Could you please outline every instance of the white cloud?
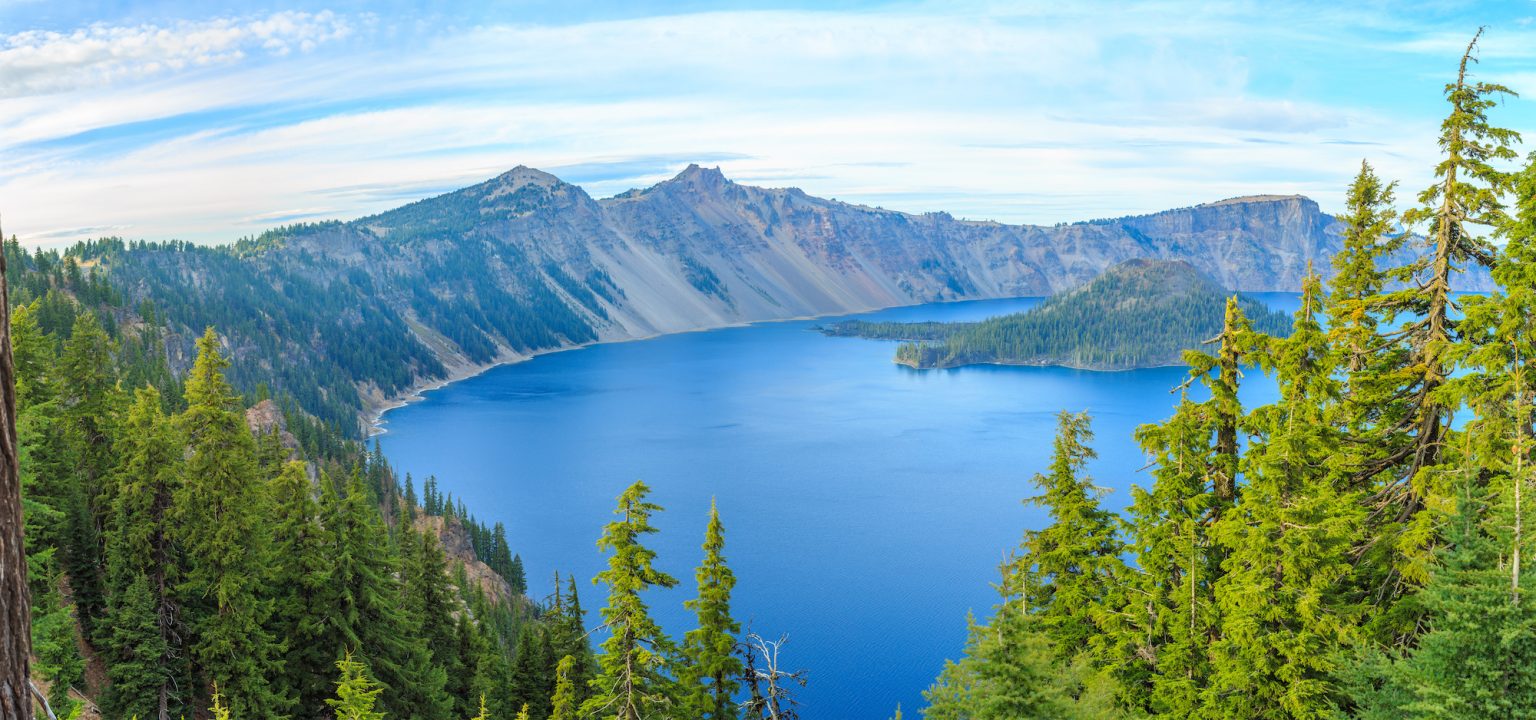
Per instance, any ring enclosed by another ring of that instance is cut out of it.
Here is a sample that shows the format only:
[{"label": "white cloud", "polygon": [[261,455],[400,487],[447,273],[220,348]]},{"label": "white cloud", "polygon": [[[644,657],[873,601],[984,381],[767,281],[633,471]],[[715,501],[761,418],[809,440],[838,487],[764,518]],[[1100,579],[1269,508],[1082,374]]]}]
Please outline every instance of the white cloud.
[{"label": "white cloud", "polygon": [[282,57],[293,50],[310,51],[321,43],[348,37],[352,28],[344,19],[328,11],[313,13],[284,11],[260,18],[221,18],[197,22],[183,21],[168,25],[113,26],[96,24],[67,33],[32,30],[0,37],[0,98],[52,93],[153,76],[165,72],[236,61],[255,50]]},{"label": "white cloud", "polygon": [[[627,172],[594,172],[584,187],[599,197],[662,179],[690,158],[717,158],[729,177],[767,185],[798,185],[815,194],[912,211],[948,210],[959,216],[1042,223],[1156,210],[1249,193],[1304,193],[1335,209],[1362,154],[1409,189],[1425,185],[1435,150],[1438,81],[1403,111],[1307,91],[1328,69],[1275,81],[1292,70],[1285,62],[1346,47],[1340,19],[1315,9],[1297,18],[1223,4],[1198,13],[1180,6],[1017,8],[919,6],[880,12],[725,12],[550,26],[504,25],[454,32],[379,26],[339,52],[302,53],[317,18],[235,23],[248,34],[231,46],[248,58],[132,82],[87,85],[66,93],[0,99],[0,199],[12,229],[36,240],[57,228],[126,225],[152,239],[228,240],[298,216],[354,217],[493,176],[514,165],[630,168]],[[1402,55],[1388,55],[1399,69],[1379,76],[1385,87],[1419,86],[1446,63],[1438,55],[1410,68]],[[125,140],[108,136],[157,121],[167,127]],[[1489,53],[1486,70],[1527,72]],[[343,28],[375,26],[326,16]]]}]

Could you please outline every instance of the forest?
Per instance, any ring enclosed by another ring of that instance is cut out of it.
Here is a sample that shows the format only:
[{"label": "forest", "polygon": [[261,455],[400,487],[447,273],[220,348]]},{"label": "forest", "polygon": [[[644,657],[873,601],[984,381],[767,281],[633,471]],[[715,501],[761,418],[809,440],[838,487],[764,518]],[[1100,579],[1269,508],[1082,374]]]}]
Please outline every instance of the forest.
[{"label": "forest", "polygon": [[[1288,337],[1260,332],[1232,305],[1211,352],[1189,352],[1190,380],[1171,418],[1136,432],[1154,481],[1135,491],[1123,517],[1106,510],[1085,465],[1094,458],[1089,417],[1063,413],[1050,467],[1033,479],[1050,524],[1025,534],[1015,555],[1000,567],[999,603],[985,622],[973,620],[965,656],[947,666],[928,691],[927,718],[1536,718],[1536,589],[1529,574],[1533,387],[1528,365],[1536,350],[1536,153],[1516,170],[1518,134],[1488,121],[1507,87],[1468,79],[1476,41],[1446,91],[1451,111],[1441,127],[1436,179],[1405,212],[1395,209],[1396,188],[1364,164],[1348,192],[1345,250],[1333,259],[1337,275],[1326,289],[1315,274],[1306,283]],[[1245,368],[1258,368],[1278,385],[1279,400],[1256,408],[1238,402]],[[1455,274],[1478,265],[1490,269],[1498,287],[1486,295],[1456,297],[1450,289]],[[1416,258],[1401,266],[1382,262],[1407,242]]]},{"label": "forest", "polygon": [[896,362],[918,368],[946,368],[973,364],[1058,365],[1082,369],[1119,370],[1182,364],[1184,351],[1196,348],[1221,331],[1228,302],[1244,313],[1255,330],[1280,337],[1289,331],[1289,320],[1248,296],[1233,295],[1186,262],[1136,259],[1113,266],[1080,288],[1055,295],[1031,310],[976,322],[878,323],[848,320],[822,329],[826,334],[905,341],[896,347]]}]

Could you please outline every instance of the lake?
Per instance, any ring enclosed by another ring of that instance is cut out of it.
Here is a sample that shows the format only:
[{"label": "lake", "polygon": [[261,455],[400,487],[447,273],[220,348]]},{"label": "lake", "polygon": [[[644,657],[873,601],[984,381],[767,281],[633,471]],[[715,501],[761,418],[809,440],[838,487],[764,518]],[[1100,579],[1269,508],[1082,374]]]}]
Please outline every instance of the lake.
[{"label": "lake", "polygon": [[[641,478],[653,488],[652,499],[665,507],[648,542],[659,552],[657,566],[680,580],[678,589],[649,593],[652,610],[677,640],[692,622],[682,603],[692,597],[710,499],[717,498],[727,534],[727,557],[738,579],[732,607],[739,620],[767,638],[786,635],[785,666],[809,670],[809,686],[799,694],[807,720],[884,720],[899,702],[911,718],[922,705],[921,692],[964,644],[967,612],[988,616],[999,564],[1026,529],[1042,525],[1044,511],[1020,502],[1035,493],[1029,479],[1046,465],[1058,410],[1090,411],[1100,457],[1089,466],[1097,484],[1112,490],[1103,501],[1117,510],[1129,503],[1129,486],[1151,482],[1131,435],[1135,427],[1170,415],[1184,367],[1105,373],[1054,368],[978,367],[922,372],[893,364],[894,343],[823,336],[813,328],[836,318],[761,324],[565,351],[498,368],[427,394],[424,400],[389,412],[382,448],[395,467],[420,479],[430,474],[484,522],[502,521],[529,574],[530,595],[543,597],[556,570],[581,577],[589,627],[600,622],[601,591],[588,582],[606,563],[594,545],[623,488]],[[1038,298],[921,305],[848,316],[888,321],[975,320],[1030,308]],[[1273,384],[1250,370],[1244,401],[1265,403],[1274,396]],[[1295,294],[1257,294],[1277,309],[1294,310]]]}]

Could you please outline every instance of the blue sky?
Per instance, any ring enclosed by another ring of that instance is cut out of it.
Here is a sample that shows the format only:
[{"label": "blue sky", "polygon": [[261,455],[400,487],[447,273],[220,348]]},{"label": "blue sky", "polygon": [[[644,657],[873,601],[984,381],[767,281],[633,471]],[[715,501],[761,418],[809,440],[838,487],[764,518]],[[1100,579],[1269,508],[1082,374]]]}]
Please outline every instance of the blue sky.
[{"label": "blue sky", "polygon": [[1377,3],[1207,2],[684,2],[202,3],[0,0],[0,205],[5,231],[30,244],[55,245],[97,235],[223,242],[295,219],[352,218],[482,180],[520,164],[546,169],[600,197],[656,183],[692,162],[715,166],[740,183],[801,187],[814,194],[901,210],[1043,224],[1158,210],[1244,194],[1301,192],[1335,209],[1362,157],[1404,184],[1406,198],[1429,181],[1445,83],[1476,27],[1489,25],[1476,75],[1525,93],[1494,111],[1495,121],[1536,136],[1536,9],[1534,1]]}]

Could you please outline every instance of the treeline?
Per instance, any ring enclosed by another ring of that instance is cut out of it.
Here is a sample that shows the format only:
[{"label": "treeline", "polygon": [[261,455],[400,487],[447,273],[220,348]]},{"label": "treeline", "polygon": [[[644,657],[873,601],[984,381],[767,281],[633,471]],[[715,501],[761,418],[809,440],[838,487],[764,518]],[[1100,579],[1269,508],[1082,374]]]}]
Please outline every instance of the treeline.
[{"label": "treeline", "polygon": [[[1518,134],[1490,125],[1485,114],[1508,89],[1466,79],[1470,46],[1456,81],[1446,87],[1452,111],[1442,127],[1437,182],[1404,214],[1394,210],[1394,188],[1365,165],[1349,190],[1344,249],[1333,261],[1338,274],[1326,291],[1315,274],[1307,280],[1288,338],[1258,331],[1231,305],[1213,355],[1190,352],[1191,379],[1208,389],[1202,401],[1183,396],[1169,420],[1140,428],[1136,438],[1152,460],[1150,487],[1137,487],[1123,519],[1104,509],[1084,467],[1093,456],[1088,417],[1063,414],[1050,469],[1034,478],[1051,524],[1026,534],[1016,557],[1002,566],[1001,601],[986,624],[974,624],[964,658],[948,665],[928,692],[927,718],[1522,718],[1536,716],[1536,593],[1531,576],[1530,490],[1536,393],[1529,370],[1536,348],[1536,153],[1518,172],[1506,172]],[[1278,401],[1246,408],[1237,399],[1244,365],[1257,365],[1279,385]],[[1450,279],[1469,266],[1489,268],[1498,288],[1486,296],[1455,298]],[[1410,242],[1417,245],[1406,264],[1384,262]],[[1472,230],[1491,227],[1502,248]]]},{"label": "treeline", "polygon": [[1283,336],[1288,331],[1288,319],[1248,296],[1233,295],[1184,261],[1131,260],[1110,268],[1083,287],[1051,297],[1033,309],[972,323],[880,323],[860,321],[843,322],[824,329],[828,334],[902,340],[896,351],[896,362],[920,368],[941,368],[983,363],[1055,365],[1089,369],[1113,370],[1179,364],[1184,351],[1198,347],[1221,330],[1227,300],[1232,297],[1257,330]]}]

